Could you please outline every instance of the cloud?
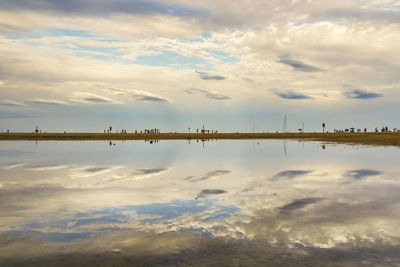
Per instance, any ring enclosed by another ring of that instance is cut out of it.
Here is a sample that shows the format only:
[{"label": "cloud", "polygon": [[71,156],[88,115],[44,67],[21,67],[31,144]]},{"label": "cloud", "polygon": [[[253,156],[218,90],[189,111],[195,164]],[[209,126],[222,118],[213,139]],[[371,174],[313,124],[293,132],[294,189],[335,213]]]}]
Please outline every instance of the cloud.
[{"label": "cloud", "polygon": [[9,106],[19,107],[23,107],[27,105],[25,103],[11,100],[3,100],[5,101],[0,101],[0,105]]},{"label": "cloud", "polygon": [[281,92],[275,89],[270,90],[277,96],[284,99],[295,100],[308,99],[312,99],[312,97],[308,95],[291,91],[285,92]]},{"label": "cloud", "polygon": [[304,198],[295,200],[292,202],[279,208],[277,208],[281,210],[281,213],[288,213],[298,209],[301,209],[311,204],[313,204],[319,202],[325,198],[315,197],[311,197],[309,198]]},{"label": "cloud", "polygon": [[198,73],[200,78],[204,80],[225,80],[226,78],[226,77],[219,75],[211,75],[205,72],[201,72],[196,70],[196,73]]},{"label": "cloud", "polygon": [[76,14],[99,16],[111,15],[116,13],[120,13],[136,15],[146,15],[161,14],[179,16],[184,16],[204,13],[204,12],[178,6],[179,5],[166,4],[156,1],[128,0],[116,0],[112,1],[102,0],[98,0],[95,5],[89,0],[69,0],[57,1],[47,0],[33,1],[25,0],[19,1],[5,0],[0,3],[0,7],[4,9],[13,11],[16,10],[26,10],[48,12],[55,12],[63,14]]},{"label": "cloud", "polygon": [[105,166],[82,166],[84,167],[72,168],[71,171],[71,177],[76,178],[83,178],[101,175],[107,173],[117,170],[123,167],[119,166],[110,166],[112,167]]},{"label": "cloud", "polygon": [[34,115],[18,113],[8,112],[1,112],[0,115],[0,119],[19,119],[30,118],[34,117]]},{"label": "cloud", "polygon": [[103,172],[104,170],[108,170],[111,168],[109,167],[90,167],[83,169],[84,172],[88,172],[92,173],[99,172]]},{"label": "cloud", "polygon": [[88,104],[121,104],[121,102],[107,97],[98,95],[96,94],[85,92],[74,92],[72,95],[71,101],[83,103]]},{"label": "cloud", "polygon": [[271,178],[271,180],[275,180],[274,181],[282,179],[292,179],[300,176],[304,176],[305,175],[314,172],[311,170],[287,170],[278,173]]},{"label": "cloud", "polygon": [[116,89],[112,88],[108,90],[113,94],[119,96],[127,96],[134,100],[138,101],[153,102],[173,102],[167,98],[148,92],[139,90],[127,89]]},{"label": "cloud", "polygon": [[380,171],[369,169],[359,169],[357,170],[351,170],[346,173],[345,176],[350,177],[354,179],[363,179],[372,176],[377,176],[382,174],[382,172]]},{"label": "cloud", "polygon": [[187,177],[184,179],[190,182],[197,182],[205,180],[213,179],[217,179],[224,175],[225,175],[231,172],[232,171],[226,170],[214,170],[216,171],[211,171],[202,176],[198,177],[192,176]]},{"label": "cloud", "polygon": [[352,99],[368,99],[381,97],[384,95],[377,93],[369,92],[358,89],[353,89],[355,90],[345,92],[342,94],[346,97]]},{"label": "cloud", "polygon": [[34,99],[29,99],[24,102],[35,104],[53,105],[68,105],[69,103],[65,101],[55,99],[41,98],[32,98]]},{"label": "cloud", "polygon": [[203,198],[213,195],[217,195],[227,193],[225,190],[217,189],[207,189],[203,190],[199,193],[195,199]]},{"label": "cloud", "polygon": [[55,165],[40,165],[28,167],[27,166],[26,170],[35,171],[52,171],[56,170],[65,169],[69,167],[69,165],[59,165],[53,164]]},{"label": "cloud", "polygon": [[151,178],[156,175],[159,175],[163,173],[167,172],[171,169],[169,168],[145,168],[141,169],[137,169],[125,174],[117,174],[112,176],[111,178],[106,180],[106,182],[119,182],[135,180],[141,180],[149,178]]},{"label": "cloud", "polygon": [[277,62],[288,65],[292,67],[297,71],[308,72],[319,72],[323,71],[323,70],[319,68],[302,62],[298,60],[296,60],[290,59],[285,56],[284,56]]},{"label": "cloud", "polygon": [[190,89],[186,89],[185,92],[189,94],[193,94],[200,93],[204,95],[205,97],[216,100],[226,100],[231,99],[231,97],[224,95],[223,95],[216,91],[208,91],[203,89],[191,88]]},{"label": "cloud", "polygon": [[3,165],[3,169],[4,169],[8,170],[22,167],[26,165],[26,163],[10,163],[12,164],[8,164],[4,166]]}]

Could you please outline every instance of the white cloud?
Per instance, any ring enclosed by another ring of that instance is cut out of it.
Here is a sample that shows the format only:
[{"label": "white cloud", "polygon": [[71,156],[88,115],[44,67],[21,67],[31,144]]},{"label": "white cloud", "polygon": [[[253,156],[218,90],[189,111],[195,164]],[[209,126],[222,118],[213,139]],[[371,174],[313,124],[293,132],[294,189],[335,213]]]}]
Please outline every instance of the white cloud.
[{"label": "white cloud", "polygon": [[73,92],[72,94],[71,101],[74,102],[78,102],[88,104],[121,104],[122,102],[103,96],[98,95],[96,94],[85,92]]},{"label": "white cloud", "polygon": [[68,102],[56,99],[42,98],[31,98],[33,99],[29,99],[25,101],[32,104],[42,104],[59,105],[66,105],[70,104]]}]

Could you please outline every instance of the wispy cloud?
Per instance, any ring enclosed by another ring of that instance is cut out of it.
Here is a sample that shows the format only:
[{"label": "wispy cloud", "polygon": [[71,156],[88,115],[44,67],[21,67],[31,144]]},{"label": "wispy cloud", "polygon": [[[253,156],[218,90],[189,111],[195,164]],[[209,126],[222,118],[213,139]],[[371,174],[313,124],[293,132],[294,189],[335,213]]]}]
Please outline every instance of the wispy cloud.
[{"label": "wispy cloud", "polygon": [[0,105],[8,106],[21,107],[26,106],[26,104],[25,103],[12,100],[2,100],[4,101],[0,101]]},{"label": "wispy cloud", "polygon": [[219,75],[213,75],[209,74],[206,72],[196,71],[196,72],[199,76],[201,79],[206,80],[225,80],[226,78],[226,77]]},{"label": "wispy cloud", "polygon": [[63,14],[67,14],[71,13],[75,14],[90,15],[94,16],[109,15],[116,13],[130,14],[135,15],[145,15],[162,14],[180,16],[182,16],[205,13],[203,12],[171,4],[167,4],[157,1],[152,1],[130,0],[132,1],[120,0],[111,1],[103,0],[97,0],[96,5],[94,5],[90,0],[69,0],[57,1],[47,0],[35,1],[23,0],[19,1],[5,0],[0,3],[0,7],[9,10],[27,10],[49,12],[55,12]]},{"label": "wispy cloud", "polygon": [[295,210],[304,208],[305,207],[311,204],[313,204],[319,202],[325,198],[315,197],[311,197],[309,198],[304,198],[295,200],[290,203],[279,208],[282,214],[283,213],[289,213]]},{"label": "wispy cloud", "polygon": [[100,175],[114,171],[123,167],[119,166],[110,166],[112,167],[106,166],[82,166],[84,167],[75,168],[71,169],[71,177],[76,178],[83,178],[95,176]]},{"label": "wispy cloud", "polygon": [[305,63],[301,61],[288,58],[287,56],[282,56],[278,62],[284,64],[288,65],[295,69],[296,71],[309,72],[319,72],[323,71],[322,69]]},{"label": "wispy cloud", "polygon": [[26,168],[27,170],[34,171],[52,171],[56,170],[65,169],[69,167],[69,165],[36,165],[38,166],[33,166]]},{"label": "wispy cloud", "polygon": [[119,182],[130,181],[147,179],[152,177],[156,175],[159,175],[163,173],[167,172],[171,169],[169,168],[146,168],[142,169],[136,169],[124,174],[116,174],[114,175],[110,178],[105,180],[105,182]]},{"label": "wispy cloud", "polygon": [[13,163],[11,164],[10,164],[3,166],[3,170],[4,169],[8,170],[22,167],[26,165],[26,163]]},{"label": "wispy cloud", "polygon": [[275,180],[274,181],[282,179],[292,179],[300,176],[304,176],[305,175],[314,172],[311,170],[287,170],[278,173],[271,178],[271,180]]},{"label": "wispy cloud", "polygon": [[0,119],[21,119],[34,117],[33,115],[29,114],[18,113],[10,112],[1,112],[0,115]]},{"label": "wispy cloud", "polygon": [[190,182],[197,182],[205,180],[213,179],[217,179],[224,175],[225,175],[231,172],[232,171],[226,170],[214,170],[216,171],[211,171],[207,173],[202,176],[198,177],[192,176],[187,177],[184,179]]},{"label": "wispy cloud", "polygon": [[88,104],[121,104],[122,102],[112,99],[108,97],[102,96],[96,94],[85,92],[74,92],[72,95],[71,101],[83,103]]},{"label": "wispy cloud", "polygon": [[216,100],[226,100],[231,99],[231,97],[218,93],[220,92],[214,91],[209,91],[202,89],[195,88],[191,88],[184,91],[189,94],[194,94],[199,93],[204,95],[205,97]]},{"label": "wispy cloud", "polygon": [[222,194],[227,193],[225,190],[219,189],[207,189],[203,190],[197,195],[195,199],[204,198],[209,196]]},{"label": "wispy cloud", "polygon": [[368,99],[382,97],[383,95],[378,93],[363,91],[365,90],[355,89],[354,90],[345,92],[342,94],[346,97],[352,99]]},{"label": "wispy cloud", "polygon": [[273,88],[273,89],[270,90],[277,96],[284,99],[294,100],[311,99],[312,99],[312,97],[308,95],[305,94],[292,91],[288,91],[284,92]]},{"label": "wispy cloud", "polygon": [[65,101],[61,100],[45,98],[32,98],[34,99],[29,99],[24,102],[35,104],[55,105],[68,105],[69,103]]},{"label": "wispy cloud", "polygon": [[351,170],[346,173],[345,176],[350,177],[354,179],[363,179],[372,176],[377,176],[382,174],[382,172],[380,171],[375,170],[371,169],[360,169],[356,170]]},{"label": "wispy cloud", "polygon": [[123,96],[128,97],[134,100],[140,101],[155,102],[173,102],[167,98],[148,92],[139,90],[127,89],[116,89],[112,88],[108,90],[113,94],[119,96]]}]

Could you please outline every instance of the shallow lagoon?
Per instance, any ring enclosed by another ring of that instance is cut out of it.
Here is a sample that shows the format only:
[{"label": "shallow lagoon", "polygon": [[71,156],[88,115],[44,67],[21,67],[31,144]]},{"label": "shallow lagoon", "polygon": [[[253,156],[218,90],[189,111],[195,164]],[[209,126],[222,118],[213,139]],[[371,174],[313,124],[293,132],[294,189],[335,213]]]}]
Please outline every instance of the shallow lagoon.
[{"label": "shallow lagoon", "polygon": [[166,141],[157,142],[143,141],[109,142],[97,141],[75,142],[49,141],[40,142],[22,141],[4,141],[0,143],[0,265],[30,264],[35,265],[204,265],[312,265],[397,266],[400,262],[400,149],[393,147],[369,147],[337,145],[308,142],[269,140]]}]

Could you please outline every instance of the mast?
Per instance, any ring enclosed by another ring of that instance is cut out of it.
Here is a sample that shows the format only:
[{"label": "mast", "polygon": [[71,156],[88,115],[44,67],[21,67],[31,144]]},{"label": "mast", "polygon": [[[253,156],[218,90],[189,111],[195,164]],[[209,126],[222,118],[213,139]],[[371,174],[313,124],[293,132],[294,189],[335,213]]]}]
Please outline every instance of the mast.
[{"label": "mast", "polygon": [[282,133],[286,133],[287,132],[286,125],[287,122],[286,118],[286,114],[285,113],[284,119],[282,131]]}]

